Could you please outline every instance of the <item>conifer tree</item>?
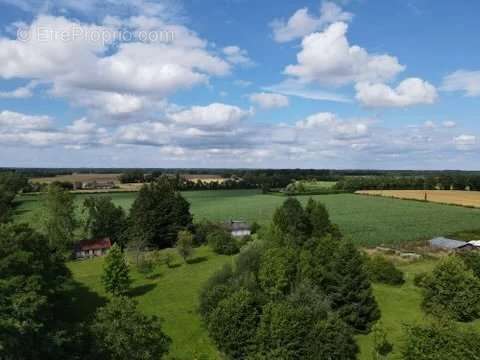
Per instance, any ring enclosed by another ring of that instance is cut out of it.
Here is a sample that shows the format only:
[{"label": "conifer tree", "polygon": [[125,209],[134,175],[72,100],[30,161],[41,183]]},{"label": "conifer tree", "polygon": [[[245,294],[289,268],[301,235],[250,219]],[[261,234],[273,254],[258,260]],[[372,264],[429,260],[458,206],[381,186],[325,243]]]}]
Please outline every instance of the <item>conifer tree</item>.
[{"label": "conifer tree", "polygon": [[380,312],[372,291],[371,285],[364,267],[362,256],[352,243],[345,241],[341,241],[334,257],[332,264],[333,285],[328,286],[327,293],[332,303],[332,307],[346,323],[359,332],[368,332],[374,323],[380,316]]},{"label": "conifer tree", "polygon": [[106,291],[116,296],[125,294],[129,289],[131,281],[129,275],[129,268],[127,264],[123,253],[118,245],[114,244],[105,259],[104,271],[101,279]]},{"label": "conifer tree", "polygon": [[322,237],[331,231],[332,225],[330,221],[328,212],[323,204],[310,198],[307,203],[305,210],[311,224],[312,228],[312,236],[317,237]]}]

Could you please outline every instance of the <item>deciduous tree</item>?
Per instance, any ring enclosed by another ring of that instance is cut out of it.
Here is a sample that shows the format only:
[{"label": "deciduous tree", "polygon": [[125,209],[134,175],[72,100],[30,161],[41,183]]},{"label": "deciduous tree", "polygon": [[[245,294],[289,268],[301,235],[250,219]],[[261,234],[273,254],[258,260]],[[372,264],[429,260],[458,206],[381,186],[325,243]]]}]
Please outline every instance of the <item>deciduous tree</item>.
[{"label": "deciduous tree", "polygon": [[178,231],[192,227],[192,216],[189,210],[190,204],[174,188],[167,179],[161,178],[156,182],[144,185],[141,189],[130,211],[129,224],[129,235],[131,240],[141,240],[153,245],[163,248],[171,247],[174,245],[177,238]]},{"label": "deciduous tree", "polygon": [[123,296],[112,299],[107,305],[99,309],[97,313],[91,328],[95,340],[95,344],[100,352],[102,359],[113,360],[154,360],[161,359],[167,354],[171,340],[163,331],[160,320],[155,317],[149,317],[144,315],[137,309],[137,305],[135,301]]}]

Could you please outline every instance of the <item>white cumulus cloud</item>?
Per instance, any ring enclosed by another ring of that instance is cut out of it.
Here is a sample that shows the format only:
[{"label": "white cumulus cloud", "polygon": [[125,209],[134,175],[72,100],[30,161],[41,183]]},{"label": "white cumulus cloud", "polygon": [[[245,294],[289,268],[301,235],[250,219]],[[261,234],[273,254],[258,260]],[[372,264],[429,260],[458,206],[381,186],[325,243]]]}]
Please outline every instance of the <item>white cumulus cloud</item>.
[{"label": "white cumulus cloud", "polygon": [[260,93],[254,93],[250,95],[250,101],[258,106],[263,109],[279,108],[289,106],[289,101],[288,97],[280,94],[262,92]]},{"label": "white cumulus cloud", "polygon": [[389,86],[381,83],[372,83],[362,82],[357,84],[355,88],[357,92],[356,97],[363,105],[370,107],[406,107],[421,104],[431,104],[435,102],[437,98],[437,92],[434,86],[424,80],[417,78],[409,78],[404,80],[395,88]]},{"label": "white cumulus cloud", "polygon": [[396,57],[384,54],[370,54],[364,49],[356,45],[350,46],[346,36],[348,25],[342,22],[336,22],[328,27],[325,31],[314,33],[305,37],[302,42],[302,49],[297,55],[297,64],[285,67],[284,73],[305,82],[315,82],[326,85],[344,85],[349,83],[366,81],[371,82],[382,82],[390,80],[406,68],[398,62]]},{"label": "white cumulus cloud", "polygon": [[251,111],[242,109],[238,107],[221,103],[213,103],[206,106],[194,106],[186,110],[171,114],[168,116],[176,123],[182,125],[186,125],[199,127],[216,128],[224,128],[233,126],[251,114]]},{"label": "white cumulus cloud", "polygon": [[306,7],[298,10],[286,21],[282,19],[276,19],[269,25],[272,27],[274,40],[279,43],[288,42],[300,38],[313,32],[321,30],[330,24],[339,21],[347,22],[351,20],[353,16],[351,13],[343,11],[337,4],[326,0],[322,5],[320,11],[320,16],[311,15]]},{"label": "white cumulus cloud", "polygon": [[468,96],[480,96],[480,70],[475,71],[463,70],[458,70],[448,75],[444,78],[442,83],[441,90],[448,91],[463,91]]}]

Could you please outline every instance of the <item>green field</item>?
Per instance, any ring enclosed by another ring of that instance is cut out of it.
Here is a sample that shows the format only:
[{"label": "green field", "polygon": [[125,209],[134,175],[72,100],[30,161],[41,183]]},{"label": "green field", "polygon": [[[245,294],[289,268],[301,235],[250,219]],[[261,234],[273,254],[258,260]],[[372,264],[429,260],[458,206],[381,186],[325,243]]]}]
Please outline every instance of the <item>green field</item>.
[{"label": "green field", "polygon": [[[197,311],[199,290],[210,275],[225,264],[231,262],[233,258],[214,254],[206,246],[196,250],[195,258],[198,260],[192,264],[185,265],[176,256],[176,266],[168,268],[164,265],[158,266],[152,276],[147,277],[133,271],[133,294],[143,312],[163,318],[165,330],[173,341],[169,359],[183,360],[200,359],[221,359],[203,327]],[[394,343],[394,353],[389,356],[389,360],[400,360],[398,352],[401,346],[403,329],[404,325],[425,321],[426,317],[421,309],[421,291],[413,285],[413,277],[417,273],[431,270],[434,265],[434,261],[424,261],[407,265],[399,266],[406,274],[406,283],[402,286],[393,286],[374,284],[374,293],[380,307],[382,315],[381,320],[390,340]],[[82,313],[91,312],[94,296],[106,297],[99,280],[102,269],[103,258],[68,263],[75,279],[91,292],[81,292],[78,312]],[[372,334],[357,337],[361,352],[359,360],[370,360],[372,349]],[[472,325],[480,331],[480,321]]]},{"label": "green field", "polygon": [[[311,197],[324,203],[329,211],[333,222],[338,224],[343,234],[359,245],[372,246],[380,244],[392,244],[450,234],[461,231],[470,231],[480,228],[480,209],[475,209],[414,201],[349,194],[339,194],[335,195],[316,195]],[[191,209],[196,221],[204,218],[217,221],[233,219],[243,219],[251,222],[256,221],[262,224],[267,224],[270,220],[275,209],[284,201],[285,197],[277,195],[264,195],[255,190],[226,190],[222,191],[207,191],[187,192],[183,194],[191,204]],[[41,203],[41,196],[24,196],[19,198],[19,203],[17,209],[17,221],[24,221],[35,224],[37,211]],[[134,200],[136,193],[112,193],[110,195],[116,203],[128,209]],[[87,195],[76,195],[77,201],[80,205]],[[297,197],[304,203],[308,200],[308,196]]]}]

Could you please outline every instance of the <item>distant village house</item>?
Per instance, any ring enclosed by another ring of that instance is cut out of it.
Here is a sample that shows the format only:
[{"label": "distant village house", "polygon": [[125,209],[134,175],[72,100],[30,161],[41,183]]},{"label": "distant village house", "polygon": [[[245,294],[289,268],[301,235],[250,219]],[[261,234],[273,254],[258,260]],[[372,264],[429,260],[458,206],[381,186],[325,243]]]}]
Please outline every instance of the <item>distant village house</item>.
[{"label": "distant village house", "polygon": [[106,238],[86,240],[82,240],[75,245],[74,252],[75,258],[79,259],[105,255],[112,245],[110,238]]}]

